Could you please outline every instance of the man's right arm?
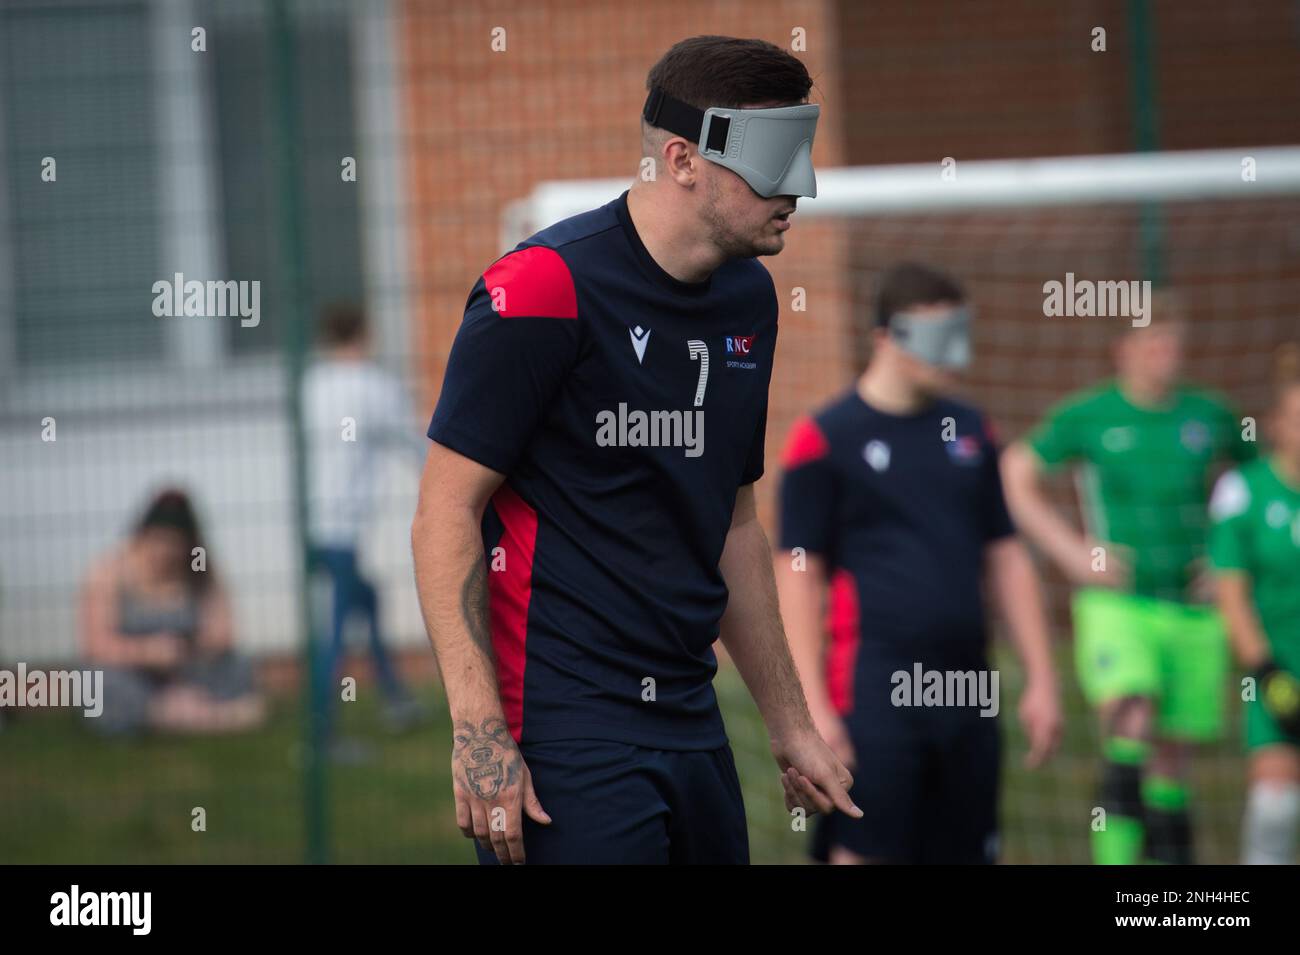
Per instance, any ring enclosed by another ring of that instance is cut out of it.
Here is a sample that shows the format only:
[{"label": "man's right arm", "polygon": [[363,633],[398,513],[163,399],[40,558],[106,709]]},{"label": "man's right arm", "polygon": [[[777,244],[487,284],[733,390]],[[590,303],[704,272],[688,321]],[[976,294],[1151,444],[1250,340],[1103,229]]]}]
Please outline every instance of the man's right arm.
[{"label": "man's right arm", "polygon": [[492,494],[503,480],[503,476],[433,441],[429,447],[420,485],[419,500],[412,527],[412,544],[417,586],[424,621],[439,665],[453,720],[503,715],[495,675],[487,613],[486,564],[480,530],[483,513]]},{"label": "man's right arm", "polygon": [[458,826],[505,862],[524,862],[521,809],[540,824],[550,822],[533,792],[528,771],[507,726],[496,680],[489,621],[487,566],[479,528],[488,501],[505,478],[500,474],[435,442],[430,445],[420,485],[419,501],[412,527],[412,543],[417,587],[423,617],[438,663],[453,723],[452,765]]},{"label": "man's right arm", "polygon": [[1217,603],[1227,631],[1230,643],[1242,665],[1249,670],[1254,671],[1269,661],[1271,656],[1267,639],[1252,598],[1251,578],[1247,573],[1234,569],[1218,570],[1216,583]]},{"label": "man's right arm", "polygon": [[1217,602],[1232,646],[1242,664],[1253,671],[1269,662],[1271,655],[1269,644],[1253,599],[1250,520],[1251,491],[1240,471],[1235,468],[1221,476],[1215,484],[1209,508],[1211,522],[1208,543],[1210,561],[1215,573]]},{"label": "man's right arm", "polygon": [[1041,484],[1042,464],[1036,451],[1025,441],[1017,441],[1006,449],[1001,458],[1002,479],[1007,503],[1016,527],[1053,561],[1072,582],[1082,585],[1122,587],[1129,571],[1126,561],[1110,546],[1102,564],[1094,561],[1093,548],[1099,544],[1079,532],[1063,517],[1046,497]]},{"label": "man's right arm", "polygon": [[412,536],[417,585],[425,623],[438,660],[454,724],[452,767],[458,826],[506,862],[523,862],[522,812],[543,825],[550,822],[533,792],[531,778],[505,720],[494,668],[488,610],[488,575],[480,529],[484,510],[507,474],[513,473],[576,363],[582,344],[575,289],[566,261],[553,249],[530,245],[499,258],[474,285],[450,352],[439,398],[427,434],[434,442],[427,455]]}]

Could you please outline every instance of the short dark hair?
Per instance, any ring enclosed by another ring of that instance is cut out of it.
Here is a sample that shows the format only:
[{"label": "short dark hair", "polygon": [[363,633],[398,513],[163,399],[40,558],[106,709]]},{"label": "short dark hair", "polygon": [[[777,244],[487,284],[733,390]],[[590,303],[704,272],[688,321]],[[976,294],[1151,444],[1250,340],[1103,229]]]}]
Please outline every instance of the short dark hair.
[{"label": "short dark hair", "polygon": [[649,71],[646,82],[647,92],[657,87],[670,96],[704,111],[710,107],[738,108],[749,104],[766,103],[794,104],[806,101],[813,82],[804,64],[794,55],[767,41],[714,35],[690,37],[674,44]]},{"label": "short dark hair", "polygon": [[878,282],[875,303],[874,318],[876,327],[887,327],[890,317],[913,306],[943,302],[963,303],[966,299],[965,292],[957,281],[948,274],[918,263],[906,262],[891,267],[882,274]]},{"label": "short dark hair", "polygon": [[328,346],[339,346],[353,343],[365,337],[367,327],[367,320],[365,312],[360,306],[353,303],[340,302],[327,305],[321,311],[319,330],[321,341]]}]

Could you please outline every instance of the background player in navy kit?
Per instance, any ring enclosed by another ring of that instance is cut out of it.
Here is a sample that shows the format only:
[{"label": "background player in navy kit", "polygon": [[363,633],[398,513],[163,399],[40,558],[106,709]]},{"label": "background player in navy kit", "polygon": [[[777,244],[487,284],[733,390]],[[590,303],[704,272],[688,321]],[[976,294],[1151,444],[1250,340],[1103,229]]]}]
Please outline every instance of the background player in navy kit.
[{"label": "background player in navy kit", "polygon": [[[814,810],[859,813],[847,797],[852,778],[815,730],[782,632],[766,536],[756,518],[752,485],[762,473],[768,387],[776,336],[777,303],[771,277],[753,257],[781,252],[798,195],[815,195],[810,153],[817,106],[802,105],[812,80],[797,58],[763,41],[701,36],[675,45],[649,73],[642,150],[655,159],[655,174],[605,206],[542,230],[491,266],[471,292],[428,434],[432,439],[412,535],[421,604],[442,674],[455,729],[452,763],[459,826],[477,841],[484,862],[746,862],[748,847],[739,783],[712,687],[715,639],[723,641],[765,718],[788,800]],[[714,109],[753,106],[730,136]]]},{"label": "background player in navy kit", "polygon": [[[999,746],[997,723],[980,704],[911,708],[900,671],[912,679],[914,671],[988,672],[982,579],[986,570],[1028,678],[1018,713],[1030,740],[1029,764],[1040,764],[1060,741],[1061,715],[1038,579],[1008,515],[998,474],[997,449],[981,412],[944,396],[957,384],[951,371],[969,360],[969,316],[961,289],[949,276],[909,263],[885,273],[878,292],[871,364],[847,394],[793,428],[785,451],[776,573],[786,630],[817,728],[858,780],[849,793],[866,817],[828,816],[817,830],[813,856],[828,862],[969,863],[996,861]],[[828,610],[830,644],[825,640],[823,609]]]}]

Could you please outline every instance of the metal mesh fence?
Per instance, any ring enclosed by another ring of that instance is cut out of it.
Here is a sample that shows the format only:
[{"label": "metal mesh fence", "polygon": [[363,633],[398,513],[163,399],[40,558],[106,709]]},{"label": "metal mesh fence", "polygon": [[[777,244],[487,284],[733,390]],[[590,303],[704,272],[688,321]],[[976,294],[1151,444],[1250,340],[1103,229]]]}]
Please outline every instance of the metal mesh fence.
[{"label": "metal mesh fence", "polygon": [[[661,5],[653,11],[630,3],[467,7],[428,1],[116,0],[100,3],[0,1],[0,670],[87,667],[92,580],[107,574],[116,596],[144,558],[127,550],[135,528],[159,488],[183,488],[197,507],[206,559],[229,601],[234,651],[253,666],[266,715],[242,733],[128,733],[106,739],[71,709],[0,709],[0,862],[473,861],[455,825],[448,774],[450,727],[416,605],[408,539],[419,462],[398,440],[375,457],[375,509],[361,535],[360,570],[376,585],[383,641],[417,709],[392,706],[362,625],[350,624],[344,675],[357,677],[356,702],[335,702],[330,740],[312,730],[309,662],[328,638],[328,588],[304,547],[310,455],[300,379],[317,361],[317,320],[328,303],[355,302],[368,312],[372,366],[394,384],[410,434],[422,437],[467,290],[498,254],[503,210],[539,181],[632,172],[644,72],[672,41],[697,32],[763,36],[785,43],[797,27],[814,39],[809,55],[828,118],[839,101],[855,111],[819,133],[819,163],[870,162],[860,151],[881,148],[891,160],[926,158],[985,119],[1005,133],[1018,114],[1041,118],[1046,108],[1021,82],[999,83],[1003,61],[1023,54],[1029,34],[1051,47],[1084,22],[1027,18],[1023,32],[992,31],[964,62],[987,96],[941,126],[913,104],[887,131],[870,124],[880,94],[859,54],[878,27],[847,3]],[[914,216],[804,225],[772,268],[784,306],[768,440],[771,458],[793,420],[847,385],[863,354],[855,330],[878,272],[900,258],[922,259],[960,275],[980,310],[971,391],[1009,437],[1020,434],[1052,400],[1106,371],[1106,329],[1042,317],[1042,281],[1142,273],[1142,209],[1126,206],[1075,212]],[[1163,270],[1191,303],[1191,373],[1257,415],[1266,401],[1265,367],[1276,343],[1300,336],[1300,203],[1290,201],[1184,204],[1164,210]],[[1095,779],[1096,734],[1071,679],[1064,585],[1052,582],[1070,724],[1065,752],[1047,771],[1024,773],[1014,719],[1005,719],[1004,856],[1008,861],[1084,862]],[[790,829],[759,717],[735,673],[724,665],[718,688],[745,789],[755,862],[794,862],[804,858],[806,836]],[[1234,710],[1228,738],[1197,765],[1197,817],[1206,861],[1235,859],[1244,769]],[[1263,30],[1268,19],[1222,26],[1208,6],[1155,17],[1161,50],[1183,77],[1218,31]],[[1112,77],[1078,88],[1073,127],[1100,131],[1078,150],[1111,145],[1123,99]],[[1231,127],[1242,142],[1279,140],[1278,111],[1254,106]],[[1212,116],[1199,128],[1180,99],[1178,145],[1218,144]],[[1028,135],[1020,142],[976,136],[972,152],[1047,151]],[[893,57],[918,36],[912,13],[889,18]],[[1038,45],[1029,60],[1060,91],[1074,89]],[[759,493],[768,527],[777,469],[772,461]],[[795,286],[809,292],[808,311],[784,310]],[[954,29],[962,18],[944,3],[934,12]],[[1214,115],[1234,113],[1225,92]]]}]

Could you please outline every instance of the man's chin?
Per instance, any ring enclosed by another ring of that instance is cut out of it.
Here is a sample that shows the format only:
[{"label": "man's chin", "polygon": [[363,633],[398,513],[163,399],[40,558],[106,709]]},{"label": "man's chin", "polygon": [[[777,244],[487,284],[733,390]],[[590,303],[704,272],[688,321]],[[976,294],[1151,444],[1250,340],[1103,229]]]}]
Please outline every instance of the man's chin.
[{"label": "man's chin", "polygon": [[963,379],[961,375],[953,373],[945,373],[926,383],[922,390],[932,399],[937,399],[960,394],[963,387]]}]

